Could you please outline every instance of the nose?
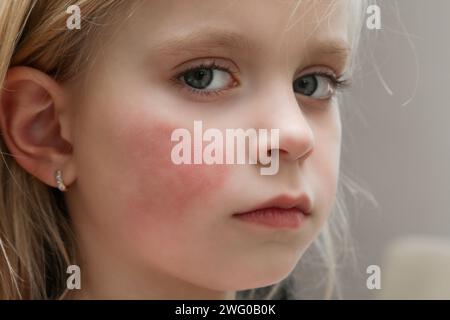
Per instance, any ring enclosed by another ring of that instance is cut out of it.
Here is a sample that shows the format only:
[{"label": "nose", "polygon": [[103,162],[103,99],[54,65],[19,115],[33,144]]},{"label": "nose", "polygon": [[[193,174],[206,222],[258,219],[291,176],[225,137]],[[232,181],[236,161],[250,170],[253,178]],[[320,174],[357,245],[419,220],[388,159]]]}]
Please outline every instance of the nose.
[{"label": "nose", "polygon": [[315,144],[315,138],[311,126],[302,109],[298,99],[292,90],[282,89],[277,92],[273,90],[270,96],[264,103],[265,116],[264,117],[264,127],[270,129],[279,129],[278,145],[272,141],[267,144],[267,151],[269,155],[275,150],[278,150],[280,160],[284,159],[287,161],[303,161],[313,152]]}]

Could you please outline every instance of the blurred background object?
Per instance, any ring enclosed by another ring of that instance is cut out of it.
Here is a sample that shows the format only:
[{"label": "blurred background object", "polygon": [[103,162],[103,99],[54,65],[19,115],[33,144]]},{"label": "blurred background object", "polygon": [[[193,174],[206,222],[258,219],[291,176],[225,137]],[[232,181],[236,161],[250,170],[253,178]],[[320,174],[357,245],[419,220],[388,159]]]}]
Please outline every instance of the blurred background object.
[{"label": "blurred background object", "polygon": [[395,241],[390,245],[384,258],[384,271],[381,280],[383,290],[380,290],[376,298],[383,299],[450,299],[450,238],[418,237],[410,237]]}]

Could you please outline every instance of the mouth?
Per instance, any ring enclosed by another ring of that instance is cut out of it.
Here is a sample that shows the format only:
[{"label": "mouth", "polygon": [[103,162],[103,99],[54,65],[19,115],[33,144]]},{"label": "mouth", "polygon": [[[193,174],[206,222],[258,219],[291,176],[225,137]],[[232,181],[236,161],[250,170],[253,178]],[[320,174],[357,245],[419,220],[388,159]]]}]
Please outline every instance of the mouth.
[{"label": "mouth", "polygon": [[299,196],[295,197],[283,194],[270,199],[252,208],[248,211],[233,214],[234,217],[242,221],[252,223],[271,228],[281,228],[296,229],[300,227],[308,216],[311,215],[312,207],[312,203],[310,199],[306,194],[303,193]]}]

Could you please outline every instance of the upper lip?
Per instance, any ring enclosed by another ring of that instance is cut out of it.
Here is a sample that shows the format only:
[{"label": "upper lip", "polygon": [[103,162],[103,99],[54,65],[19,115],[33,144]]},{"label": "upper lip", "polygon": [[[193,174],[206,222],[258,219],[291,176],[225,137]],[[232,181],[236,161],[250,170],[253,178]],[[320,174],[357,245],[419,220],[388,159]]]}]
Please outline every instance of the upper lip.
[{"label": "upper lip", "polygon": [[265,201],[245,212],[240,212],[236,214],[242,214],[263,209],[274,208],[289,209],[296,208],[300,210],[303,214],[308,215],[311,213],[312,207],[312,203],[310,198],[304,193],[299,194],[301,195],[295,196],[286,194],[282,194]]}]

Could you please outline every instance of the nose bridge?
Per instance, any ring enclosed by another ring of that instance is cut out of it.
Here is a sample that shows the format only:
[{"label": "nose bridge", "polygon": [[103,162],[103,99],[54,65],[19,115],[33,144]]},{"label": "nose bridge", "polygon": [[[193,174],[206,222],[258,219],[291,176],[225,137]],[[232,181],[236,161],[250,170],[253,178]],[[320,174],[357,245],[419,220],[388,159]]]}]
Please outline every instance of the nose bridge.
[{"label": "nose bridge", "polygon": [[[315,140],[314,134],[310,123],[302,110],[298,100],[293,91],[291,86],[278,82],[269,93],[266,91],[265,97],[261,99],[263,114],[261,114],[263,119],[262,127],[269,129],[279,129],[279,138],[277,150],[280,149],[280,158],[284,158],[292,160],[296,160],[303,157],[313,151]],[[270,143],[267,148],[270,150],[274,144]]]}]

